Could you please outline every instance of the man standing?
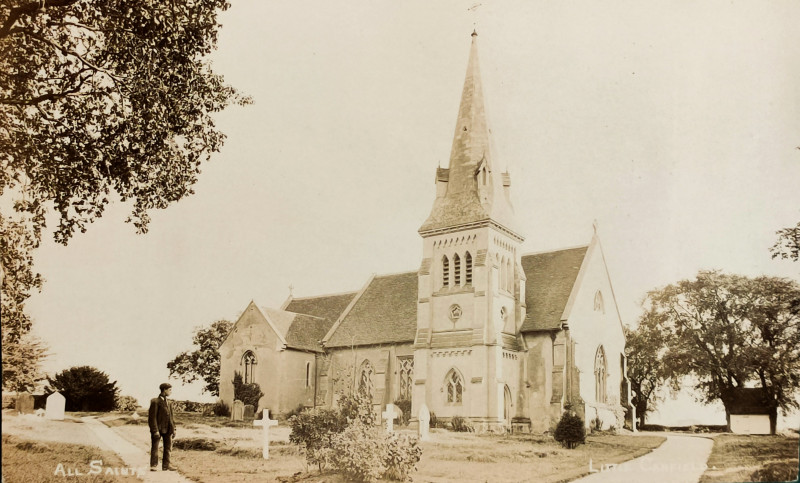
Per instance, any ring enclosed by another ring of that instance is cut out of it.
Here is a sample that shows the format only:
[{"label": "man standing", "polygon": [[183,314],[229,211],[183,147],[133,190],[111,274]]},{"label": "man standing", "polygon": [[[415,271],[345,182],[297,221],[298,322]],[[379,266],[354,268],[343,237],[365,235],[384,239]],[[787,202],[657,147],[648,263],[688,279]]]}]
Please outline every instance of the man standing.
[{"label": "man standing", "polygon": [[170,455],[172,440],[174,439],[176,430],[171,403],[166,399],[171,393],[171,385],[168,383],[163,383],[159,386],[160,394],[157,398],[152,398],[149,410],[149,426],[151,434],[151,456],[150,463],[151,471],[157,471],[158,461],[158,454],[159,440],[163,437],[163,449],[162,468],[165,472],[166,470],[174,471],[177,469],[170,464]]}]

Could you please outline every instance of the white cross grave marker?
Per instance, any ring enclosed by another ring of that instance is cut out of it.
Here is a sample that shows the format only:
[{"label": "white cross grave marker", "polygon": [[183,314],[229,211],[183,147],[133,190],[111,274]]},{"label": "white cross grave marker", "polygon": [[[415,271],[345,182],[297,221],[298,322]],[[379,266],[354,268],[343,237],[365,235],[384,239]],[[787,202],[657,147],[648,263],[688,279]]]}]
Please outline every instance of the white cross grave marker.
[{"label": "white cross grave marker", "polygon": [[399,416],[395,410],[395,406],[392,404],[386,404],[386,410],[382,414],[382,416],[386,422],[386,428],[387,432],[392,433],[393,431],[393,420]]},{"label": "white cross grave marker", "polygon": [[418,419],[419,423],[419,432],[420,440],[424,441],[428,441],[430,439],[429,435],[430,413],[426,405],[423,403],[419,411],[419,415]]},{"label": "white cross grave marker", "polygon": [[278,421],[269,419],[269,410],[265,408],[263,412],[262,420],[254,420],[253,423],[254,426],[261,426],[263,429],[263,450],[262,454],[264,459],[269,459],[269,447],[270,439],[269,437],[270,427],[278,425]]}]

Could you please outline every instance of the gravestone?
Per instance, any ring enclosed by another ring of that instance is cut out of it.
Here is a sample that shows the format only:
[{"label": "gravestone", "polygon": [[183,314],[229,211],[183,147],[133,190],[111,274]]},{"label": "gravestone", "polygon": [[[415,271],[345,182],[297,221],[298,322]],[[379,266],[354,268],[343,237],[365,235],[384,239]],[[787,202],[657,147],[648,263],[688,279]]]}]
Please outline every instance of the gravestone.
[{"label": "gravestone", "polygon": [[64,420],[65,410],[65,397],[57,391],[48,396],[46,402],[45,415],[46,419],[55,420]]},{"label": "gravestone", "polygon": [[419,434],[420,440],[424,441],[428,441],[430,439],[429,435],[430,413],[426,405],[423,403],[420,408],[418,416],[419,426]]},{"label": "gravestone", "polygon": [[133,411],[131,415],[130,414],[131,419],[135,421],[139,419],[140,419],[140,417],[136,411]]},{"label": "gravestone", "polygon": [[269,434],[271,426],[277,426],[278,422],[277,420],[269,420],[269,410],[265,408],[263,411],[263,419],[253,421],[253,426],[261,426],[263,429],[262,439],[263,448],[262,453],[263,459],[269,459],[269,447],[270,439]]},{"label": "gravestone", "polygon": [[231,417],[232,421],[243,421],[243,414],[244,406],[243,402],[239,400],[234,400],[233,407],[231,413]]},{"label": "gravestone", "polygon": [[381,414],[383,418],[386,423],[386,428],[387,432],[392,433],[393,431],[393,425],[394,419],[398,417],[398,415],[393,404],[386,404],[386,410]]},{"label": "gravestone", "polygon": [[15,403],[15,410],[22,414],[32,414],[34,409],[34,397],[30,394],[26,392],[18,393]]},{"label": "gravestone", "polygon": [[243,414],[243,418],[252,420],[255,416],[255,409],[253,405],[244,405]]}]

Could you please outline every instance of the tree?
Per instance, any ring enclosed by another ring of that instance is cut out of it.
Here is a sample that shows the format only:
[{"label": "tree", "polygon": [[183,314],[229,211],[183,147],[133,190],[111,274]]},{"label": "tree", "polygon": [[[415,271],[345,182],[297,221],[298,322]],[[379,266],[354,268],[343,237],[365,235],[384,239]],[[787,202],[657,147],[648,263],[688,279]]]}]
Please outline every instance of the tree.
[{"label": "tree", "polygon": [[212,71],[207,56],[216,47],[218,28],[217,15],[230,6],[225,0],[202,1],[112,0],[97,2],[87,0],[8,0],[0,2],[0,195],[12,203],[18,219],[0,211],[0,255],[3,270],[2,297],[3,346],[17,343],[32,323],[24,311],[24,303],[32,290],[41,288],[42,278],[32,271],[32,252],[39,244],[47,210],[57,213],[56,241],[66,244],[76,229],[85,232],[87,224],[100,217],[113,194],[133,204],[130,220],[141,234],[147,231],[149,209],[163,209],[191,193],[202,163],[221,148],[225,135],[216,129],[212,116],[232,103],[245,104],[251,101],[223,82],[223,78]]},{"label": "tree", "polygon": [[191,383],[201,377],[205,383],[203,392],[207,391],[214,396],[219,396],[220,359],[219,348],[234,324],[226,320],[217,320],[207,328],[197,328],[194,333],[193,344],[198,348],[190,352],[183,352],[166,364],[170,372],[170,377],[177,376],[185,383]]},{"label": "tree", "polygon": [[256,383],[245,383],[240,372],[236,371],[232,382],[234,390],[234,399],[240,401],[245,405],[252,405],[257,410],[259,407],[259,401],[264,395],[260,388],[260,385]]},{"label": "tree", "polygon": [[2,391],[33,391],[37,382],[43,380],[45,376],[41,370],[41,363],[47,353],[47,348],[43,342],[30,334],[25,334],[14,343],[2,343]]},{"label": "tree", "polygon": [[791,259],[795,261],[800,260],[800,221],[795,227],[788,227],[777,231],[778,239],[770,250],[772,254],[772,258]]},{"label": "tree", "polygon": [[652,412],[656,407],[659,391],[665,384],[668,377],[664,369],[662,357],[666,349],[666,334],[649,313],[645,313],[639,320],[635,329],[625,328],[626,344],[625,351],[627,359],[628,378],[630,382],[632,395],[631,402],[636,411],[640,426],[644,425],[647,413]]},{"label": "tree", "polygon": [[51,393],[57,391],[61,393],[66,399],[65,410],[70,411],[112,411],[115,407],[119,390],[116,386],[116,382],[109,381],[108,375],[98,369],[90,366],[79,366],[62,371],[52,378],[48,378],[49,386],[45,392]]},{"label": "tree", "polygon": [[736,403],[740,388],[758,384],[769,401],[785,411],[799,406],[794,396],[800,387],[800,284],[788,279],[762,276],[754,278],[724,274],[717,271],[700,271],[695,280],[684,280],[649,293],[646,301],[649,317],[670,335],[669,346],[663,358],[666,369],[677,377],[692,374],[695,388],[705,403],[719,400],[723,403],[729,421],[730,409]]}]

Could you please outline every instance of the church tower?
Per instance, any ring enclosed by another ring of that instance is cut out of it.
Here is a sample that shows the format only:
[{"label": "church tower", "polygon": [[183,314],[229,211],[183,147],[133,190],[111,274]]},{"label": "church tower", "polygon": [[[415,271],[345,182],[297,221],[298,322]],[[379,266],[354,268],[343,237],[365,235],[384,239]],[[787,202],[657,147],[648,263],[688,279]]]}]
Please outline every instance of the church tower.
[{"label": "church tower", "polygon": [[423,258],[418,277],[417,331],[414,348],[414,384],[412,413],[416,416],[423,403],[439,417],[449,418],[455,416],[469,418],[476,429],[489,429],[510,425],[514,416],[521,369],[519,329],[525,317],[524,294],[525,277],[521,268],[519,247],[524,238],[517,232],[510,197],[510,174],[500,171],[491,153],[491,133],[487,124],[477,50],[477,33],[473,31],[468,65],[457,118],[448,169],[438,168],[436,172],[436,196],[430,215],[418,231],[423,239]]}]

